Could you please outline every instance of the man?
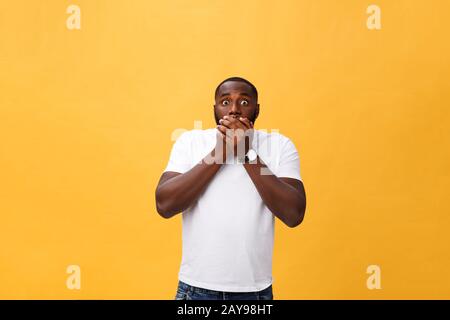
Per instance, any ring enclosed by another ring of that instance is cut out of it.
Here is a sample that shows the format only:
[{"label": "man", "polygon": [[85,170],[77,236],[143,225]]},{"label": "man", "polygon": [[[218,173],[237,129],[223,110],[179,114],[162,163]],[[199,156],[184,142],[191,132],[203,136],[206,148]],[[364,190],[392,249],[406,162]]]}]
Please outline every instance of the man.
[{"label": "man", "polygon": [[157,212],[164,218],[169,218],[183,211],[182,258],[176,299],[273,299],[272,284],[272,257],[275,216],[289,227],[296,227],[303,221],[306,205],[306,198],[303,184],[300,177],[300,167],[298,154],[294,145],[288,138],[278,133],[268,133],[253,127],[259,113],[258,92],[254,85],[242,78],[234,77],[225,80],[219,84],[215,92],[214,112],[217,128],[187,131],[178,138],[172,149],[169,161],[156,189]]}]

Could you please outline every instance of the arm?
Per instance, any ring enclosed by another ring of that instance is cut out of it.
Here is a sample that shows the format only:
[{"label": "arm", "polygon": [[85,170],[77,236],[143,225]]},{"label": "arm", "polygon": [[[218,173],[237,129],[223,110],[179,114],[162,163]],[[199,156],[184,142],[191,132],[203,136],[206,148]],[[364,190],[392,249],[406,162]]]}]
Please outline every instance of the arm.
[{"label": "arm", "polygon": [[[223,155],[216,156],[216,147],[203,159],[198,164],[188,171],[182,174],[177,172],[164,172],[160,179],[155,193],[157,210],[160,215],[165,218],[169,218],[186,209],[194,203],[215,175],[220,168],[223,162]],[[218,132],[218,139],[223,137]],[[221,161],[217,160],[222,156]]]},{"label": "arm", "polygon": [[[245,163],[244,166],[246,170],[253,182],[264,203],[274,215],[284,222],[287,226],[292,227],[298,226],[303,220],[306,207],[306,197],[303,184],[300,180],[284,177],[279,178],[273,174],[261,174],[261,169],[269,173],[270,172],[266,165],[258,156],[255,163]],[[247,137],[251,139],[253,133],[253,123],[245,118],[236,119],[226,116],[218,122],[220,123],[218,128],[225,136],[233,134],[229,130],[241,129],[252,133]],[[244,135],[236,135],[232,142],[236,145],[241,144],[245,145],[245,152],[246,154],[251,144]]]},{"label": "arm", "polygon": [[299,180],[291,178],[279,178],[274,175],[261,174],[261,169],[269,170],[258,155],[256,162],[258,163],[245,163],[244,166],[260,195],[263,201],[270,211],[287,225],[292,228],[298,226],[303,220],[306,207],[306,197],[303,183]]}]

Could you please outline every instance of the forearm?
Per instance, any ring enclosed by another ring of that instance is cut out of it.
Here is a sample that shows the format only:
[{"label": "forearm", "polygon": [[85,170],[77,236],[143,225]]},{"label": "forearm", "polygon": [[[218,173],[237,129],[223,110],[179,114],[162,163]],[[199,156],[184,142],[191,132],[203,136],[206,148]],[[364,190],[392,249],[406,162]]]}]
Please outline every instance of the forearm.
[{"label": "forearm", "polygon": [[169,218],[176,214],[181,212],[193,204],[221,167],[221,161],[216,161],[215,150],[213,150],[200,162],[191,169],[183,174],[180,174],[170,179],[159,185],[156,191],[156,199],[158,210],[163,217]]},{"label": "forearm", "polygon": [[[247,163],[243,165],[253,182],[264,203],[272,213],[285,223],[288,227],[294,227],[302,222],[306,206],[306,200],[303,194],[295,188],[282,180],[269,171],[269,169],[258,156],[257,159],[257,163]],[[265,174],[260,173],[263,168]]]}]

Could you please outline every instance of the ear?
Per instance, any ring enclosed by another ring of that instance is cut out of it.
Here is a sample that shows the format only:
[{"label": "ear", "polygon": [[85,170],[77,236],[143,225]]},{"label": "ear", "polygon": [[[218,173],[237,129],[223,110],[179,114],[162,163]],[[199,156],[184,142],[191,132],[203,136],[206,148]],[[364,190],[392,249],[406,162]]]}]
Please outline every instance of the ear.
[{"label": "ear", "polygon": [[256,120],[259,114],[259,106],[260,108],[259,102],[256,107],[255,116],[255,120]]}]

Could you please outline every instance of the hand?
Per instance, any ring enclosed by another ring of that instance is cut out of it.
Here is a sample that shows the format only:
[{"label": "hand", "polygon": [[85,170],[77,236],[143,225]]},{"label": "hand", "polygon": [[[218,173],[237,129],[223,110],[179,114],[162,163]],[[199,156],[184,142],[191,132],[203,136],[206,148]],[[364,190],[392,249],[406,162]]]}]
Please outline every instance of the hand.
[{"label": "hand", "polygon": [[226,162],[227,154],[229,152],[231,152],[231,147],[227,142],[226,136],[219,130],[219,126],[217,126],[216,137],[216,143],[214,151],[214,158],[215,158],[214,162],[217,163],[222,164]]},{"label": "hand", "polygon": [[222,133],[223,139],[227,146],[227,150],[232,149],[234,150],[234,155],[243,158],[247,153],[252,144],[253,137],[254,133],[253,123],[246,118],[229,116],[225,116],[219,120],[218,130]]}]

